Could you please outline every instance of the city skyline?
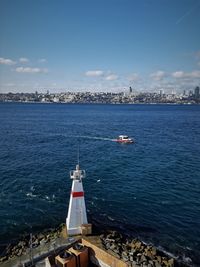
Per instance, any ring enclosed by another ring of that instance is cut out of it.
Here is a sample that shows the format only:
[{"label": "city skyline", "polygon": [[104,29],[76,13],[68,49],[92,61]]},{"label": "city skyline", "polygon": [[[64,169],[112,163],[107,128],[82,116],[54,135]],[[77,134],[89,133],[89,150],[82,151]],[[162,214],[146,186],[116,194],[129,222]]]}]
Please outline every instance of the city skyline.
[{"label": "city skyline", "polygon": [[166,91],[190,89],[200,85],[200,37],[199,33],[200,23],[200,2],[196,0],[178,0],[172,1],[154,0],[133,1],[129,0],[75,1],[9,1],[1,0],[0,5],[1,38],[0,55],[0,92],[33,92],[37,90],[52,90],[59,92],[64,90],[77,91],[105,91],[116,92],[131,86],[138,91],[153,91],[162,89]]}]

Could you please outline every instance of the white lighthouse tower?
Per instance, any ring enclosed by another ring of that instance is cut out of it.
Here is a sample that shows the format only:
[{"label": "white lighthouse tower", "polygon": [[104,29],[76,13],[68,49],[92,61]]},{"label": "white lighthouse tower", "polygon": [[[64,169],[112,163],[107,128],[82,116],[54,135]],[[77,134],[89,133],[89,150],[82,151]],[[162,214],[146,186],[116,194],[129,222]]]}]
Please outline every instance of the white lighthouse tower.
[{"label": "white lighthouse tower", "polygon": [[67,234],[70,235],[75,235],[82,234],[84,229],[88,228],[89,225],[87,219],[86,209],[84,195],[83,187],[82,183],[82,179],[85,178],[85,170],[80,170],[79,165],[80,164],[76,165],[76,170],[71,171],[70,173],[70,177],[72,180],[72,186],[69,205],[67,218],[66,219]]}]

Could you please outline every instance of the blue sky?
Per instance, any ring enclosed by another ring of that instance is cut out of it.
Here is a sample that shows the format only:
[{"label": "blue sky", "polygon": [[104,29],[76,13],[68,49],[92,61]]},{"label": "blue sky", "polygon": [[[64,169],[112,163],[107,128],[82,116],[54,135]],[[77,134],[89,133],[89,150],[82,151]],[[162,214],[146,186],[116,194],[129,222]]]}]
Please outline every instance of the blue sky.
[{"label": "blue sky", "polygon": [[165,91],[191,89],[200,84],[200,0],[71,0],[0,0],[0,88],[0,92],[33,92],[37,90],[44,93],[48,88],[50,92],[77,91],[109,91],[114,92],[126,90],[130,85],[138,91],[156,91],[161,89]]}]

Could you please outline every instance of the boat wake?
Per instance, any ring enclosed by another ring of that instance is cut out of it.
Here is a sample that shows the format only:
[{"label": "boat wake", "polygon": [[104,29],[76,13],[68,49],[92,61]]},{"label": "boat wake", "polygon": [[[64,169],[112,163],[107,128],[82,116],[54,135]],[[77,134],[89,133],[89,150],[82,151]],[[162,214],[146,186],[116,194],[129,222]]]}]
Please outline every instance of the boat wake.
[{"label": "boat wake", "polygon": [[111,141],[116,141],[116,139],[101,137],[97,136],[81,135],[76,136],[72,135],[58,134],[50,134],[54,137],[65,137],[69,138],[86,139],[98,140]]},{"label": "boat wake", "polygon": [[80,138],[90,139],[97,140],[111,141],[115,141],[115,139],[101,137],[97,137],[85,136],[75,136],[73,137]]}]

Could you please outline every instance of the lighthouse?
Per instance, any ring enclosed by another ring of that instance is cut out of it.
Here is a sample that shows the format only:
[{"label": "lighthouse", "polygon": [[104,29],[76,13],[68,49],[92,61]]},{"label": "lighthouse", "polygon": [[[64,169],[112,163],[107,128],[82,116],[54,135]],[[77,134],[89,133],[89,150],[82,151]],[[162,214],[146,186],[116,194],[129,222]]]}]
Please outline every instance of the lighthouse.
[{"label": "lighthouse", "polygon": [[70,177],[72,180],[72,185],[69,204],[68,213],[66,220],[67,235],[91,234],[91,224],[88,224],[84,195],[82,180],[86,176],[85,171],[80,169],[79,165],[80,164],[76,165],[76,170],[70,171]]}]

